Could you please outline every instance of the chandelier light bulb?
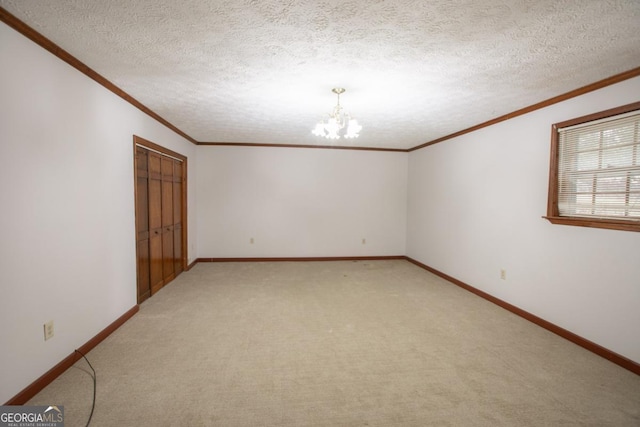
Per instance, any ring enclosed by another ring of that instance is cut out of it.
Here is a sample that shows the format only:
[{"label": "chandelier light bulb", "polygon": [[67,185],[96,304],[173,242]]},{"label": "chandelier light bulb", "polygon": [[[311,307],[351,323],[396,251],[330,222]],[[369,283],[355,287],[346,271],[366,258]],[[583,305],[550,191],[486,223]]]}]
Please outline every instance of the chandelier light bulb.
[{"label": "chandelier light bulb", "polygon": [[328,139],[340,139],[340,131],[346,127],[347,128],[344,137],[348,139],[357,138],[362,128],[349,114],[344,111],[340,104],[340,95],[345,92],[345,88],[335,88],[331,91],[337,95],[337,103],[332,112],[333,113],[328,114],[328,118],[326,122],[322,121],[318,122],[312,131],[314,135],[324,137]]},{"label": "chandelier light bulb", "polygon": [[356,119],[350,119],[348,123],[348,125],[346,133],[344,136],[348,139],[357,138],[362,127],[358,124]]},{"label": "chandelier light bulb", "polygon": [[317,136],[324,136],[324,125],[321,123],[317,123],[315,127],[312,131],[313,134]]}]

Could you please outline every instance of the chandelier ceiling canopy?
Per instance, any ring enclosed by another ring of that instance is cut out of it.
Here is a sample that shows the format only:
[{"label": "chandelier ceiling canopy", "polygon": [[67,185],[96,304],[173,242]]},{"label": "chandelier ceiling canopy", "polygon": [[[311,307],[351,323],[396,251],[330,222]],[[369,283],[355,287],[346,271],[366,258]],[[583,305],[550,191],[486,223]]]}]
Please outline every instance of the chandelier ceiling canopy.
[{"label": "chandelier ceiling canopy", "polygon": [[322,120],[318,122],[312,132],[314,135],[324,137],[328,139],[340,139],[340,131],[346,127],[346,130],[343,136],[348,139],[357,138],[363,127],[344,110],[340,104],[340,95],[345,92],[345,88],[333,88],[331,91],[337,95],[337,103],[332,112],[328,114],[328,118],[326,122]]}]

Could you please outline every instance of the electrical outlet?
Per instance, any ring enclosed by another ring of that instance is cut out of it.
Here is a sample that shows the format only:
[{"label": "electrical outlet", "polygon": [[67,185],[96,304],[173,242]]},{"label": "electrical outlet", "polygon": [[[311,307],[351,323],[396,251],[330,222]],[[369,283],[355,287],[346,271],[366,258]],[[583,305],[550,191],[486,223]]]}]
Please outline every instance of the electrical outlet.
[{"label": "electrical outlet", "polygon": [[366,244],[366,239],[364,238],[362,238],[362,243],[363,245]]},{"label": "electrical outlet", "polygon": [[254,239],[252,236],[250,239],[250,244],[254,244]]},{"label": "electrical outlet", "polygon": [[51,320],[43,325],[44,329],[44,339],[45,341],[51,339],[54,335],[54,324],[53,320]]},{"label": "electrical outlet", "polygon": [[506,280],[506,271],[505,269],[501,269],[500,272],[500,279],[505,280]]}]

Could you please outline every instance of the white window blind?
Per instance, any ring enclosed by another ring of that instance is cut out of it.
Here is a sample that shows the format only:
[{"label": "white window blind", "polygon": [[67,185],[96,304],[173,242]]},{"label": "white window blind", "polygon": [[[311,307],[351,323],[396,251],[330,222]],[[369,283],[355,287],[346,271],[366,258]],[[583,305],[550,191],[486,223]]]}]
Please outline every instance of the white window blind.
[{"label": "white window blind", "polygon": [[640,221],[640,110],[632,112],[564,128],[558,129],[559,142],[558,159],[558,208],[560,216],[623,219]]}]

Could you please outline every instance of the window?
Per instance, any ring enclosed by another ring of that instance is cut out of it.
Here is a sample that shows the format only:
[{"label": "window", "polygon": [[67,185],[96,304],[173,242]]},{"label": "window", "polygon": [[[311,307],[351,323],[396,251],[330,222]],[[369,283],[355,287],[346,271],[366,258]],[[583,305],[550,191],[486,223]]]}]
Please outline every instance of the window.
[{"label": "window", "polygon": [[551,155],[548,205],[546,218],[554,224],[561,224],[635,231],[640,231],[640,102],[552,125]]}]

